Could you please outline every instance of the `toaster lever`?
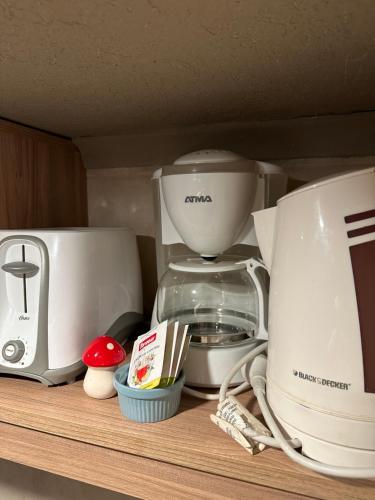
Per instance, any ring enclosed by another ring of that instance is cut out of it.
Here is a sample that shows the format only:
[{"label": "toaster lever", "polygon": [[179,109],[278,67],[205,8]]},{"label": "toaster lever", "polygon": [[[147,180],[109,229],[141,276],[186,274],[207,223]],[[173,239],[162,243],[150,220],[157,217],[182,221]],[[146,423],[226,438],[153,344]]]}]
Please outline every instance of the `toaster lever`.
[{"label": "toaster lever", "polygon": [[39,267],[36,265],[28,262],[24,262],[20,261],[21,262],[15,262],[7,263],[2,266],[2,269],[6,272],[10,273],[15,276],[20,278],[24,277],[31,277],[38,273]]}]

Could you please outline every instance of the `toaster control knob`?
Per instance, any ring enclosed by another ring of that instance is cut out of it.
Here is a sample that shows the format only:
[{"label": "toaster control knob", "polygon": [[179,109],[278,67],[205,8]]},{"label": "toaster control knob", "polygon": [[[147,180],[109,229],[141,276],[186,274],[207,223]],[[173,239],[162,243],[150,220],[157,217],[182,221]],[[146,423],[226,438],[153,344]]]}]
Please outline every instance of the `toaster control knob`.
[{"label": "toaster control knob", "polygon": [[20,360],[23,356],[25,351],[25,346],[23,342],[19,340],[12,340],[5,343],[2,349],[2,355],[5,360],[10,362],[15,363]]}]

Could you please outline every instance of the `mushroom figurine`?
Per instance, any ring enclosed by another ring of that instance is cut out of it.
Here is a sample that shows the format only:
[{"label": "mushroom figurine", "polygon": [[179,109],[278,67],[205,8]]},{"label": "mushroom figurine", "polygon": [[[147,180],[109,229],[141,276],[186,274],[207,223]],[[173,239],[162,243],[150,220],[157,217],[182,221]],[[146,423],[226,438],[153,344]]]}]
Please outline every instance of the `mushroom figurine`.
[{"label": "mushroom figurine", "polygon": [[110,398],[116,394],[116,390],[113,385],[113,374],[116,369],[125,359],[126,353],[123,347],[115,340],[108,336],[104,335],[96,338],[88,345],[83,353],[82,358],[83,362],[87,365],[88,369],[84,379],[83,388],[87,395],[93,398],[102,399]]}]

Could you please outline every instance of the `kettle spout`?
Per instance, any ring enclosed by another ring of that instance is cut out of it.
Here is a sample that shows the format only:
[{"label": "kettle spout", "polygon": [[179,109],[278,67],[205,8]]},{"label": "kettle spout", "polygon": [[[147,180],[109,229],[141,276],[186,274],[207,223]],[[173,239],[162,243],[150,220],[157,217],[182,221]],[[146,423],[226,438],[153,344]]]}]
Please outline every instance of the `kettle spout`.
[{"label": "kettle spout", "polygon": [[274,238],[275,226],[277,210],[277,206],[258,211],[253,213],[255,229],[260,251],[264,262],[269,272],[271,270],[273,251]]}]

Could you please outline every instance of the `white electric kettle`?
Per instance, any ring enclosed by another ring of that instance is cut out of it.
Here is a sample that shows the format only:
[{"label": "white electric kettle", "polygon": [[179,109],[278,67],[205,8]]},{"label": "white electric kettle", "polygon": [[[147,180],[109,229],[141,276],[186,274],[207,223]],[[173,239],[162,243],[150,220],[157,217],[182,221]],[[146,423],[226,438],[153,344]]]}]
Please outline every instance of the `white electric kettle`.
[{"label": "white electric kettle", "polygon": [[344,174],[308,184],[280,199],[276,207],[254,213],[256,233],[264,262],[270,273],[269,334],[266,396],[273,413],[282,429],[302,443],[302,453],[325,464],[350,468],[375,468],[375,167]]}]

